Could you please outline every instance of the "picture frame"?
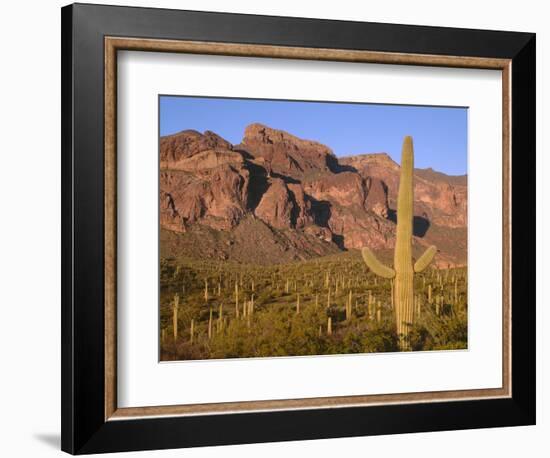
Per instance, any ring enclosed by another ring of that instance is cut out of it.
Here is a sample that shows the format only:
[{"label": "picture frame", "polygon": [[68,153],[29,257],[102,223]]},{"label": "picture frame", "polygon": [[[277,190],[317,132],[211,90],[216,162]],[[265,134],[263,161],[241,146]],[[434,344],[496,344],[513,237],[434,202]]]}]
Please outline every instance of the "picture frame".
[{"label": "picture frame", "polygon": [[[77,454],[357,436],[535,424],[535,34],[524,33],[310,19],[79,4],[62,8],[62,450]],[[503,229],[502,292],[502,356],[503,382],[500,388],[380,395],[352,396],[123,408],[117,406],[117,160],[117,53],[122,50],[316,61],[367,63],[454,68],[495,69],[502,72]]]}]

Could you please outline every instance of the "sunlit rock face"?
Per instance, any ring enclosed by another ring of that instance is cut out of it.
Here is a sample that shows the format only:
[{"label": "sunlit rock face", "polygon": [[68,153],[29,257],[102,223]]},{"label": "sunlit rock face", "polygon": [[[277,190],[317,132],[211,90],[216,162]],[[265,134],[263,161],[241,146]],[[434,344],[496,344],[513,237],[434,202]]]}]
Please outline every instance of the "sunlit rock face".
[{"label": "sunlit rock face", "polygon": [[[226,234],[213,240],[225,240],[210,250],[224,260],[237,243],[254,255],[254,247],[248,245],[261,234],[265,262],[277,262],[285,252],[299,259],[368,246],[374,250],[392,248],[395,242],[396,204],[400,167],[386,153],[373,153],[337,158],[329,147],[310,139],[301,139],[289,133],[259,124],[247,126],[240,144],[233,145],[215,133],[208,131],[201,133],[191,130],[160,138],[160,224],[162,229],[182,234],[199,227]],[[414,245],[417,249],[434,244],[439,248],[435,263],[443,267],[465,264],[467,249],[467,176],[448,176],[430,169],[416,169],[414,173]],[[228,244],[232,236],[237,240]]]}]

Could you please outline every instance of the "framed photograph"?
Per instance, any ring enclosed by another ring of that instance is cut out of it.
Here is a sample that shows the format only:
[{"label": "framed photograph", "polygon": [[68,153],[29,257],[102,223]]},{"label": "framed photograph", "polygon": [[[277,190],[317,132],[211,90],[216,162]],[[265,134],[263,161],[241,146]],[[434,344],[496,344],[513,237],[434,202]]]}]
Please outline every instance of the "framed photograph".
[{"label": "framed photograph", "polygon": [[77,4],[62,8],[62,449],[77,454],[535,424],[535,34]]}]

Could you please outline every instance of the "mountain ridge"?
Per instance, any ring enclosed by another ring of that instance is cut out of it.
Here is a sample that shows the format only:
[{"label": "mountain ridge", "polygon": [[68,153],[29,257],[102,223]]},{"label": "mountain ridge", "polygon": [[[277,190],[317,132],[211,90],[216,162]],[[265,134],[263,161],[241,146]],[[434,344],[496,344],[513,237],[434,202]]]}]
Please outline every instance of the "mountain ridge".
[{"label": "mountain ridge", "polygon": [[[189,256],[265,264],[305,259],[368,246],[375,250],[386,250],[392,248],[395,237],[395,203],[399,180],[399,165],[385,153],[368,153],[337,158],[329,147],[313,140],[302,139],[290,133],[257,123],[246,126],[241,143],[234,145],[212,131],[186,130],[160,138],[160,211],[161,239],[168,243],[163,255],[184,254]],[[413,244],[415,252],[432,243],[439,247],[435,263],[442,267],[466,264],[467,240],[467,176],[454,176],[428,169],[415,169],[415,235]],[[270,248],[266,250],[255,250],[250,241]],[[211,241],[207,245],[200,243],[200,232]]]}]

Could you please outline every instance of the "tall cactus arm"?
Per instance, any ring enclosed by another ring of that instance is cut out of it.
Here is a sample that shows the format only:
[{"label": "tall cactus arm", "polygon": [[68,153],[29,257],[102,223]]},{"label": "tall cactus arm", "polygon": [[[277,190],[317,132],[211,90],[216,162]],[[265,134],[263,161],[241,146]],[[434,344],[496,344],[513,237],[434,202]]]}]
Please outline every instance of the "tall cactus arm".
[{"label": "tall cactus arm", "polygon": [[365,262],[370,269],[376,274],[384,278],[390,279],[395,277],[395,270],[391,268],[386,266],[379,261],[369,248],[365,247],[362,250],[362,255]]},{"label": "tall cactus arm", "polygon": [[433,245],[426,249],[426,250],[422,255],[416,262],[414,265],[414,271],[419,273],[426,269],[431,262],[433,258],[437,251],[437,248]]}]

